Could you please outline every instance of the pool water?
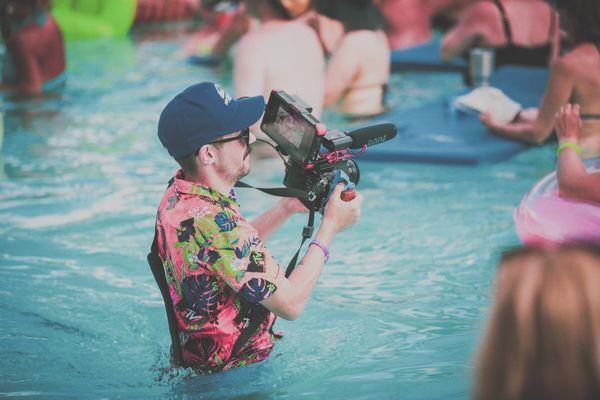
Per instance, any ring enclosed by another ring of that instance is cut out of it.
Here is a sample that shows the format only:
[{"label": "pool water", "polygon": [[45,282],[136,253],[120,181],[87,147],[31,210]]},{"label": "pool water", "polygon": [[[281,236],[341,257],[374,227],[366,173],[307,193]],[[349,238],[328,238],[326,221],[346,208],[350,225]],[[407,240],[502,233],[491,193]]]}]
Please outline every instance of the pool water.
[{"label": "pool water", "polygon": [[[336,237],[331,258],[301,319],[291,322],[280,320],[275,327],[286,333],[267,362],[212,376],[199,376],[188,370],[169,369],[168,354],[169,339],[163,304],[145,260],[152,237],[156,206],[166,183],[177,167],[156,138],[157,119],[166,102],[186,86],[204,80],[216,80],[231,88],[231,71],[189,65],[176,54],[186,34],[160,30],[134,33],[132,38],[72,43],[68,46],[69,81],[63,92],[25,101],[4,100],[4,137],[0,189],[0,397],[112,399],[153,398],[324,399],[465,399],[469,393],[474,353],[490,304],[495,265],[502,250],[518,244],[512,219],[512,211],[528,188],[554,166],[552,147],[534,148],[503,163],[473,167],[418,164],[361,163],[361,190],[367,198],[359,224]],[[400,108],[409,109],[457,90],[462,84],[458,75],[405,73],[392,76],[393,99]],[[297,215],[287,222],[268,244],[283,265],[295,251],[305,216]],[[284,174],[278,159],[255,162],[249,183],[278,186]],[[247,189],[238,193],[244,212],[252,218],[277,200]],[[330,112],[323,118],[329,126],[341,127],[342,121]]]}]

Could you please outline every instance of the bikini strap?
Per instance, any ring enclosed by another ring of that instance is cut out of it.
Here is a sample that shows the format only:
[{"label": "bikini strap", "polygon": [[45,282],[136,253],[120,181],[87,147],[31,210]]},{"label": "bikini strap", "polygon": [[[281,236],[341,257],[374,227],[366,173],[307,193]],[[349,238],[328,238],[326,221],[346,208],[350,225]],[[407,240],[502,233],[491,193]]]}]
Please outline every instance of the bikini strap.
[{"label": "bikini strap", "polygon": [[493,0],[494,3],[498,8],[501,15],[503,25],[505,34],[507,38],[507,42],[508,44],[512,44],[512,33],[508,19],[506,14],[505,9],[500,0]]}]

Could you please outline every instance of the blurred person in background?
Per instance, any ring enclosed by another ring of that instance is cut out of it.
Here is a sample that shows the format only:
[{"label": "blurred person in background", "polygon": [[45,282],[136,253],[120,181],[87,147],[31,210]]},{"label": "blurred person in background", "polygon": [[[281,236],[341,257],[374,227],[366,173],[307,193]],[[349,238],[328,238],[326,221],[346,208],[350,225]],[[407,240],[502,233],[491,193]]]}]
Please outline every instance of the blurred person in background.
[{"label": "blurred person in background", "polygon": [[442,59],[447,60],[460,56],[467,56],[470,49],[477,46],[493,47],[495,51],[496,65],[511,64],[539,66],[547,66],[558,56],[559,48],[559,28],[558,15],[547,2],[540,0],[487,0],[473,3],[466,10],[456,25],[443,37],[441,53]]},{"label": "blurred person in background", "polygon": [[372,0],[321,0],[316,3],[317,12],[341,22],[346,32],[328,62],[325,83],[325,106],[336,106],[337,110],[345,114],[352,119],[361,119],[371,117],[382,113],[386,111],[385,97],[390,73],[390,50],[387,38],[383,30],[385,22],[383,16]]},{"label": "blurred person in background", "polygon": [[54,18],[49,12],[50,4],[49,0],[1,0],[0,5],[0,27],[6,48],[2,72],[2,82],[0,89],[16,93],[27,94],[40,94],[45,88],[56,87],[64,83],[66,66],[65,51],[62,34]]},{"label": "blurred person in background", "polygon": [[430,4],[430,0],[376,0],[375,2],[384,16],[386,21],[385,26],[385,31],[389,41],[390,48],[395,49],[411,47],[431,41],[431,26],[430,19],[431,13]]},{"label": "blurred person in background", "polygon": [[182,51],[184,55],[211,55],[218,58],[225,57],[233,46],[252,26],[252,19],[247,13],[244,3],[204,0],[198,12],[202,20],[202,25],[186,42],[183,46]]},{"label": "blurred person in background", "polygon": [[582,126],[582,121],[580,117],[580,106],[568,104],[563,106],[556,116],[556,133],[559,143],[558,152],[557,176],[559,191],[561,197],[586,201],[600,204],[600,172],[588,173],[580,157],[581,149],[578,144]]},{"label": "blurred person in background", "polygon": [[161,22],[182,20],[192,18],[199,12],[201,0],[137,0],[134,22],[135,23]]},{"label": "blurred person in background", "polygon": [[314,29],[321,44],[324,53],[327,59],[338,45],[344,34],[344,27],[340,22],[317,12],[315,8],[315,2],[312,0],[281,0],[291,17],[301,19]]},{"label": "blurred person in background", "polygon": [[[309,105],[313,107],[313,113],[317,118],[321,115],[324,93],[324,78],[325,62],[322,48],[316,33],[301,19],[294,19],[281,0],[246,0],[247,13],[260,20],[260,25],[243,36],[236,48],[234,59],[234,89],[237,97],[262,94],[267,100],[272,89],[280,89],[299,96]],[[254,133],[259,134],[258,129],[254,128]]]},{"label": "blurred person in background", "polygon": [[581,118],[583,122],[579,143],[582,147],[584,157],[591,157],[600,154],[600,8],[597,0],[558,0],[557,3],[561,24],[571,37],[575,44],[573,49],[559,58],[552,66],[549,80],[539,109],[520,114],[513,123],[499,124],[488,114],[483,114],[480,119],[491,131],[499,135],[533,144],[541,144],[550,136],[554,128],[555,116],[562,106],[568,103],[579,104],[581,108]]},{"label": "blurred person in background", "polygon": [[375,4],[379,7],[385,18],[385,31],[392,49],[398,49],[411,47],[426,43],[432,40],[432,27],[434,26],[438,29],[447,30],[456,23],[464,11],[474,0],[375,0]]},{"label": "blurred person in background", "polygon": [[[198,55],[210,54],[219,58],[225,57],[243,35],[257,26],[257,15],[249,16],[244,2],[216,0],[205,0],[200,10],[203,25],[184,46],[183,53],[187,55],[193,54]],[[315,30],[325,54],[329,55],[338,43],[344,32],[343,27],[338,21],[332,20],[320,14],[316,13],[311,0],[281,0],[280,3],[286,13],[286,17],[303,21]]]},{"label": "blurred person in background", "polygon": [[522,248],[504,255],[498,268],[495,295],[485,335],[479,352],[473,396],[474,400],[520,400],[539,399],[550,400],[567,399],[590,400],[600,398],[600,280],[600,248],[596,245],[573,244],[555,248]]}]

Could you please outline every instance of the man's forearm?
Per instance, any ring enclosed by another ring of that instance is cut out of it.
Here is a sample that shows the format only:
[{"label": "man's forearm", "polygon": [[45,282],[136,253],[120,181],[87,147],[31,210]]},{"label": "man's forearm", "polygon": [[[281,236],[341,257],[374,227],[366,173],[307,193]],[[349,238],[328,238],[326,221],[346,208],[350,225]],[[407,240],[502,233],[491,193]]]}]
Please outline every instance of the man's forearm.
[{"label": "man's forearm", "polygon": [[[309,246],[305,255],[302,260],[292,273],[288,279],[281,276],[277,291],[270,297],[262,302],[265,307],[279,316],[289,320],[294,320],[301,314],[315,286],[322,271],[325,258],[322,249],[316,246]],[[329,246],[336,231],[334,226],[327,221],[323,221],[319,229],[315,238],[328,247]]]},{"label": "man's forearm", "polygon": [[[293,284],[294,292],[294,302],[300,306],[300,311],[303,309],[317,283],[324,266],[325,259],[324,252],[318,246],[309,246],[305,255],[299,264],[294,270],[288,279]],[[314,239],[319,241],[328,247],[330,247],[335,231],[328,221],[323,221]]]},{"label": "man's forearm", "polygon": [[273,207],[256,218],[251,224],[258,232],[260,238],[265,242],[293,213],[286,201],[282,199]]}]

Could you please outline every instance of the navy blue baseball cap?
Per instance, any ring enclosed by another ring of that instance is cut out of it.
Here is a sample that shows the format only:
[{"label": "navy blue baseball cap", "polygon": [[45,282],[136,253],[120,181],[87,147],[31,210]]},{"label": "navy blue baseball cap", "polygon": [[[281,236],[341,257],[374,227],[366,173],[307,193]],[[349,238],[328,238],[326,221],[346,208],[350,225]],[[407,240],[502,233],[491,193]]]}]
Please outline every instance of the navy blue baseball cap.
[{"label": "navy blue baseball cap", "polygon": [[168,103],[161,114],[158,125],[158,135],[161,142],[173,158],[180,158],[192,154],[202,146],[211,142],[218,137],[239,131],[251,126],[260,119],[265,109],[264,96],[257,96],[237,99],[233,99],[217,84],[210,82],[204,82],[189,87],[179,94]]}]

